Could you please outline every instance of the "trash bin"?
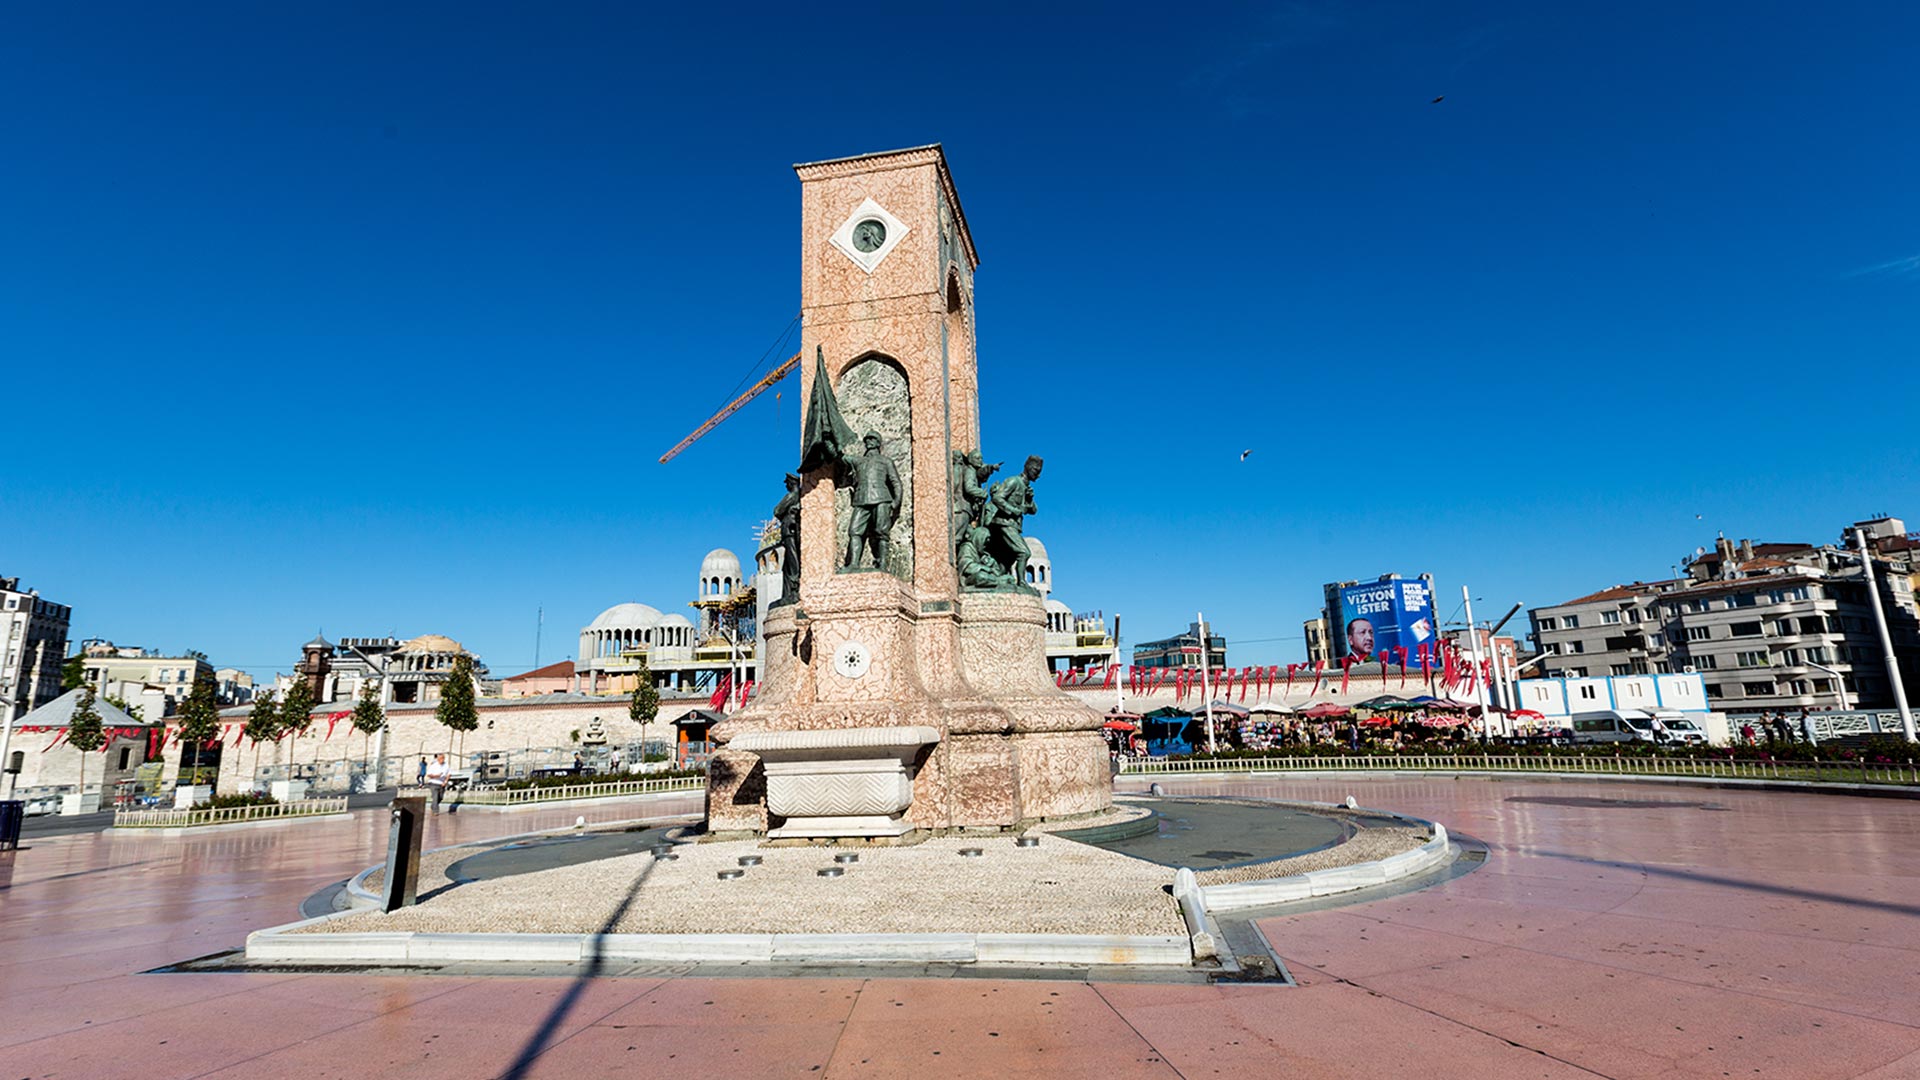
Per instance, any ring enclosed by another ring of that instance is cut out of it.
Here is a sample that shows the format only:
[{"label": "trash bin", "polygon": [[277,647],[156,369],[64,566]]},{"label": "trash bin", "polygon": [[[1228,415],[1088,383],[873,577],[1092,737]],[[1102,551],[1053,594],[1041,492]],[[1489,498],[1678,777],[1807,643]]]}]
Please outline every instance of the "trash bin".
[{"label": "trash bin", "polygon": [[0,850],[16,850],[19,844],[25,812],[25,802],[21,800],[0,800]]}]

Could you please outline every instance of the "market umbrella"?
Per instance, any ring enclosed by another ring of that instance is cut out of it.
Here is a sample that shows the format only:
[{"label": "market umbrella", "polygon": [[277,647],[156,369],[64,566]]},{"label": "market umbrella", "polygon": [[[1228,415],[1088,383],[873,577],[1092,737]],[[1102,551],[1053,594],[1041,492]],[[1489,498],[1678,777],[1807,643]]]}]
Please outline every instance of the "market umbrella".
[{"label": "market umbrella", "polygon": [[1298,714],[1311,719],[1322,719],[1343,716],[1347,715],[1351,710],[1344,706],[1328,702],[1312,704]]},{"label": "market umbrella", "polygon": [[1520,720],[1532,720],[1536,721],[1545,719],[1545,715],[1535,710],[1527,709],[1518,709],[1509,714],[1513,719]]},{"label": "market umbrella", "polygon": [[1358,703],[1357,707],[1378,711],[1387,711],[1407,709],[1416,709],[1421,707],[1408,699],[1389,694],[1384,694]]},{"label": "market umbrella", "polygon": [[1249,713],[1260,714],[1293,715],[1294,710],[1283,703],[1276,703],[1269,700],[1262,700],[1249,708]]},{"label": "market umbrella", "polygon": [[1133,732],[1139,730],[1135,724],[1122,719],[1109,719],[1103,723],[1103,729],[1112,731]]},{"label": "market umbrella", "polygon": [[1248,717],[1250,712],[1247,708],[1216,699],[1212,704],[1212,709],[1215,714],[1225,714],[1237,718],[1243,719]]}]

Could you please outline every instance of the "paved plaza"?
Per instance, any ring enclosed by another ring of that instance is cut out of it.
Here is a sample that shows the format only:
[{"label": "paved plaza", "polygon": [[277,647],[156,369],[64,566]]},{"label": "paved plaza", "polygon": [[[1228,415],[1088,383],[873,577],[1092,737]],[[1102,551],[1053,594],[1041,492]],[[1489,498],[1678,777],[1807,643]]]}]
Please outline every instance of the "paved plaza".
[{"label": "paved plaza", "polygon": [[[1491,849],[1485,868],[1425,890],[1346,908],[1268,919],[1260,924],[1301,985],[1210,986],[979,978],[685,978],[666,968],[586,981],[559,977],[472,978],[430,974],[139,974],[152,968],[240,947],[248,930],[293,920],[301,899],[382,857],[386,814],[176,837],[103,833],[30,838],[30,849],[0,859],[0,1076],[21,1078],[649,1076],[974,1076],[1873,1077],[1920,1077],[1920,802],[1650,784],[1361,778],[1162,781],[1171,793],[1344,800],[1439,820]],[[524,813],[441,815],[429,824],[428,847],[570,824],[697,811],[697,793]]]}]

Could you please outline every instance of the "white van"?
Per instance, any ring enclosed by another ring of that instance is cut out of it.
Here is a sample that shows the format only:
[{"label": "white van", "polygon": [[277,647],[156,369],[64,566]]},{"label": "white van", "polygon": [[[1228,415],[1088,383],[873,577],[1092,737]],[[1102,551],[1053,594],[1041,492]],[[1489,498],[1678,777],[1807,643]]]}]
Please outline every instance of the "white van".
[{"label": "white van", "polygon": [[1656,710],[1652,715],[1658,726],[1664,730],[1667,741],[1676,744],[1705,746],[1710,742],[1707,733],[1700,725],[1683,713],[1675,711]]},{"label": "white van", "polygon": [[1569,719],[1574,743],[1640,742],[1655,743],[1661,741],[1653,716],[1638,710],[1606,710],[1575,713]]}]

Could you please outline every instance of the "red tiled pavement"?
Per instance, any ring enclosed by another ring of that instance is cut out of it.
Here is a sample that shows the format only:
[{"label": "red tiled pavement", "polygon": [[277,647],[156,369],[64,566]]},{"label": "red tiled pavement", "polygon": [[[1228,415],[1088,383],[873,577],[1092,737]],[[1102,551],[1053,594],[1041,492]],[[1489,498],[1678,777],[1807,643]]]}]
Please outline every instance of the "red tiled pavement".
[{"label": "red tiled pavement", "polygon": [[[300,898],[380,857],[385,814],[184,838],[105,834],[42,839],[0,863],[0,1077],[352,1077],[630,1076],[1025,1077],[1647,1077],[1920,1078],[1920,802],[1597,782],[1262,779],[1168,783],[1174,791],[1360,801],[1436,819],[1491,846],[1485,868],[1428,890],[1348,908],[1265,920],[1261,925],[1302,983],[1300,988],[938,979],[474,978],[422,975],[137,975],[140,970],[240,946],[247,930],[294,919]],[[696,800],[679,797],[507,815],[470,812],[433,821],[429,846],[567,824],[691,810]]]}]

